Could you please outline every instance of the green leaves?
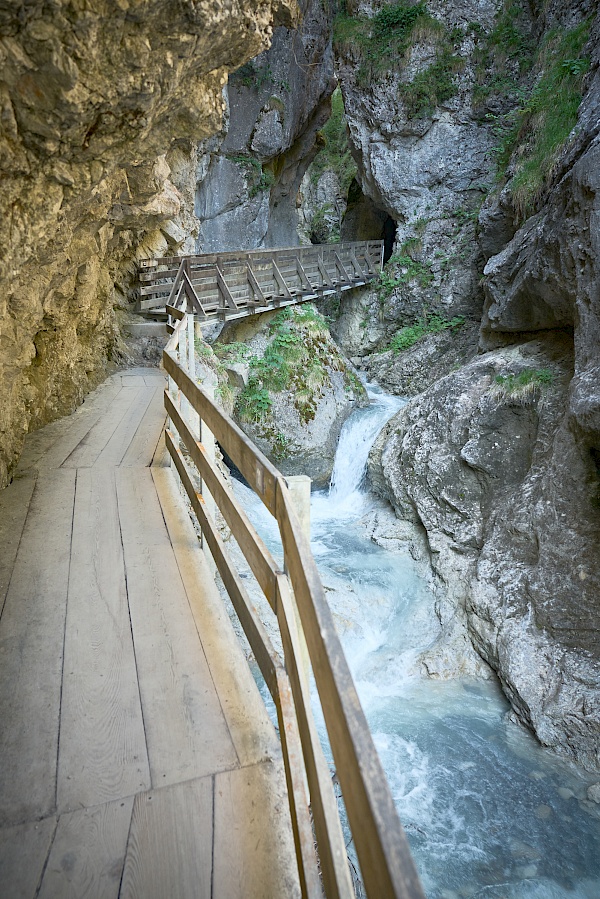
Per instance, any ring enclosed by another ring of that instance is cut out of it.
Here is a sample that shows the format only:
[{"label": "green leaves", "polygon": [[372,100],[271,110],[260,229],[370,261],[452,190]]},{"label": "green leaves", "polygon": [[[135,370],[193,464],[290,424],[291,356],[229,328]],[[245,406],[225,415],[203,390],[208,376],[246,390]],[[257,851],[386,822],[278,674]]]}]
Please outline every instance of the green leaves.
[{"label": "green leaves", "polygon": [[398,331],[393,337],[390,342],[389,347],[397,354],[411,347],[427,334],[432,334],[439,333],[448,329],[456,330],[464,324],[465,320],[464,316],[457,316],[449,320],[444,319],[437,315],[434,315],[428,318],[426,313],[422,319],[413,325],[405,327]]}]

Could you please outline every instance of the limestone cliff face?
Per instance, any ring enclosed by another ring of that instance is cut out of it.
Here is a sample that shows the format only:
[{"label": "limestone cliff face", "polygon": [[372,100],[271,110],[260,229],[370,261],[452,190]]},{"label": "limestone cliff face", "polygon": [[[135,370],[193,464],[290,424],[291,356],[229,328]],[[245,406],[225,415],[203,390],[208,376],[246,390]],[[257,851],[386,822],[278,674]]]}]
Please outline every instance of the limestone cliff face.
[{"label": "limestone cliff face", "polygon": [[[505,166],[504,186],[489,195],[479,217],[479,246],[486,261],[482,285],[484,294],[479,357],[440,378],[437,368],[435,382],[406,406],[381,438],[370,461],[374,482],[391,500],[399,516],[413,522],[426,539],[442,588],[441,617],[462,616],[476,650],[496,671],[517,716],[547,745],[592,769],[600,768],[598,752],[600,728],[600,628],[598,622],[600,590],[597,561],[600,556],[600,275],[598,233],[600,158],[600,25],[596,3],[535,4],[530,33],[537,46],[547,47],[556,35],[582,33],[586,43],[559,64],[558,86],[565,71],[589,70],[583,82],[583,97],[575,127],[557,154],[540,160],[541,178],[523,163],[535,142],[534,124],[526,132],[528,109],[519,113],[523,137]],[[539,103],[545,86],[543,70],[532,70],[533,100]],[[530,192],[523,201],[523,184]]]},{"label": "limestone cliff face", "polygon": [[[478,317],[481,307],[480,280],[483,262],[475,236],[477,212],[492,183],[495,166],[492,150],[496,139],[477,92],[481,75],[476,64],[483,34],[491,31],[500,0],[465,0],[449,3],[427,2],[425,15],[418,18],[402,51],[391,50],[386,41],[385,21],[379,34],[377,16],[386,12],[386,3],[348,3],[352,18],[339,20],[336,30],[336,70],[343,93],[353,155],[358,167],[358,179],[363,196],[350,203],[346,224],[359,235],[362,226],[368,227],[375,210],[383,219],[387,214],[396,226],[394,252],[409,266],[390,263],[390,274],[400,275],[398,286],[383,299],[369,292],[349,303],[335,333],[352,355],[363,355],[387,340],[397,328],[417,317],[424,307],[453,315],[459,313]],[[411,260],[420,267],[421,277],[410,278]],[[388,64],[376,63],[388,55]]]},{"label": "limestone cliff face", "polygon": [[122,306],[136,258],[148,253],[189,246],[188,234],[193,232],[184,175],[194,163],[194,143],[219,130],[222,114],[222,90],[228,72],[267,47],[274,25],[292,26],[296,12],[295,0],[264,2],[183,2],[175,5],[164,0],[106,2],[92,8],[60,0],[55,3],[0,4],[0,215],[4,224],[0,277],[0,483],[7,484],[26,431],[72,409],[102,376],[108,360],[120,357],[117,309]]},{"label": "limestone cliff face", "polygon": [[298,243],[297,228],[298,223],[297,198],[303,176],[317,150],[316,135],[330,115],[330,97],[334,88],[330,6],[317,0],[301,0],[302,25],[297,29],[282,27],[275,30],[271,47],[233,74],[227,88],[227,114],[222,133],[204,144],[199,166],[195,211],[199,220],[197,246],[199,252],[245,248],[294,245]]}]

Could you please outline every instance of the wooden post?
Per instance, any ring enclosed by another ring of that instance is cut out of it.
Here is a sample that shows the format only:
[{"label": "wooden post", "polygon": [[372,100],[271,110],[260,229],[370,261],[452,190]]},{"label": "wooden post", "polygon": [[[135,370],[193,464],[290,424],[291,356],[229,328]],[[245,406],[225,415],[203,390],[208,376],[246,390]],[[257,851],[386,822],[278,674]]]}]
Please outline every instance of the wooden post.
[{"label": "wooden post", "polygon": [[[199,418],[199,435],[200,443],[204,446],[207,456],[214,463],[215,457],[215,441],[214,436],[204,420]],[[204,501],[204,507],[209,518],[216,524],[216,504],[214,499],[211,494],[201,481],[201,491]],[[202,546],[212,575],[214,576],[216,570],[216,566],[209,548],[207,540],[202,535]],[[203,388],[213,402],[215,389],[213,385],[209,385],[204,382]]]},{"label": "wooden post", "polygon": [[[294,509],[299,519],[302,530],[310,541],[310,517],[311,483],[310,477],[303,475],[286,477],[286,482],[291,498]],[[293,602],[295,616],[300,640],[301,654],[301,664],[306,687],[309,689],[310,658],[295,598]],[[287,566],[284,557],[284,569],[287,574]]]}]

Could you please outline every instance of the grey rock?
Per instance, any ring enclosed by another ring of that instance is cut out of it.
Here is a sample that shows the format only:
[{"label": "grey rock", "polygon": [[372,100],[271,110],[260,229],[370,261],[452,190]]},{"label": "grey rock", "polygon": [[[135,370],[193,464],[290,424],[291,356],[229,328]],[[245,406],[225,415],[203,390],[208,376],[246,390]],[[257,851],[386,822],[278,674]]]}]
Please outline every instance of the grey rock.
[{"label": "grey rock", "polygon": [[[398,516],[424,529],[432,565],[444,586],[449,616],[466,625],[471,641],[482,658],[493,667],[520,720],[533,729],[542,743],[592,769],[600,767],[600,645],[597,612],[600,578],[595,561],[600,551],[600,526],[593,502],[593,468],[585,440],[564,421],[571,367],[568,337],[501,349],[482,355],[468,365],[440,380],[412,401],[391,421],[376,443],[370,457],[370,477],[377,490],[391,501]],[[553,372],[553,382],[544,388],[505,391],[495,376],[545,368]]]},{"label": "grey rock", "polygon": [[587,799],[600,805],[600,783],[595,783],[588,787],[587,792]]}]

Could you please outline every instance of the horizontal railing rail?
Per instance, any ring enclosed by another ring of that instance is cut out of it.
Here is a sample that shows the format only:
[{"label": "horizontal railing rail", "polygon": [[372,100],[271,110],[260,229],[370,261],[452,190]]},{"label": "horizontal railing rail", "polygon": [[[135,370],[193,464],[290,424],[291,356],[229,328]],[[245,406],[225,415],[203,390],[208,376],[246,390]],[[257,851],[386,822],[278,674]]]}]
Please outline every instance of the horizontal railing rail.
[{"label": "horizontal railing rail", "polygon": [[[308,539],[296,515],[284,477],[196,382],[193,349],[194,334],[193,315],[174,306],[174,331],[163,353],[163,364],[170,381],[164,397],[167,414],[166,447],[199,523],[202,538],[222,578],[277,710],[300,881],[304,897],[352,897],[354,893],[333,785],[313,717],[302,646],[305,640],[367,896],[371,899],[423,899],[422,887],[335,628]],[[229,488],[210,448],[215,439],[277,521],[284,551],[284,571],[279,567]],[[251,601],[210,512],[213,501],[220,510],[278,621],[284,657],[280,659]]]},{"label": "horizontal railing rail", "polygon": [[199,323],[241,317],[292,303],[306,302],[364,285],[376,278],[383,264],[383,241],[362,241],[349,243],[178,257],[161,257],[141,260],[138,265],[139,275],[137,311],[147,312],[189,305]]}]

